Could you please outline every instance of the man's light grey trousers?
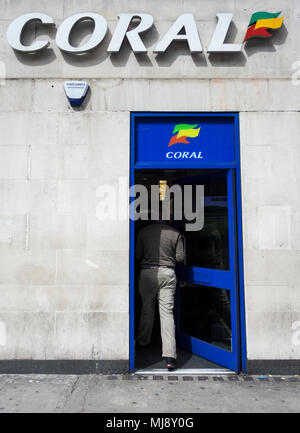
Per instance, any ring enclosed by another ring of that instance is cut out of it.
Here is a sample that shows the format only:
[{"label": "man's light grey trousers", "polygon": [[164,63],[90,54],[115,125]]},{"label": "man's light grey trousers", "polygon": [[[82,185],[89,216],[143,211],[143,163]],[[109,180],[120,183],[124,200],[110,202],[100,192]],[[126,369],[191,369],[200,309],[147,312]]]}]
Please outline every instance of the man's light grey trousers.
[{"label": "man's light grey trousers", "polygon": [[156,298],[158,301],[161,327],[162,347],[162,356],[177,358],[176,349],[174,313],[174,297],[176,286],[176,277],[175,270],[163,267],[152,269],[142,269],[139,278],[139,290],[142,300],[142,306],[138,337],[138,343],[143,346],[150,344],[153,326]]}]

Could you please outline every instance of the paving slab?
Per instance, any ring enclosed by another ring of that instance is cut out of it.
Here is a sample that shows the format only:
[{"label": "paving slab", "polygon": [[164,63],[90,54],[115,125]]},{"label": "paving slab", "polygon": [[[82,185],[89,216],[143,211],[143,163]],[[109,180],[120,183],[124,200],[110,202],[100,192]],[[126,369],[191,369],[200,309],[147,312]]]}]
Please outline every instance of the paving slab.
[{"label": "paving slab", "polygon": [[163,376],[153,375],[143,377],[136,375],[112,375],[108,376],[98,375],[0,375],[0,413],[156,413],[204,413],[208,412],[235,413],[247,413],[251,412],[268,413],[300,413],[300,376],[247,376],[243,375],[229,376],[195,376],[191,375],[187,376]]}]

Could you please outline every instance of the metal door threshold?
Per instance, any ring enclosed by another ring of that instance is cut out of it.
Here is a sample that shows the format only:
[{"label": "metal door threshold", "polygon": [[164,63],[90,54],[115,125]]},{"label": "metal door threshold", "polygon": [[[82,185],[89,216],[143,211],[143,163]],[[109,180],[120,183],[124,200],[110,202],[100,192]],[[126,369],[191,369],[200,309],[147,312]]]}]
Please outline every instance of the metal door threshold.
[{"label": "metal door threshold", "polygon": [[207,375],[236,375],[237,373],[231,370],[225,368],[197,369],[188,369],[180,368],[173,371],[169,371],[166,369],[143,369],[135,371],[133,375],[155,375],[153,376],[160,375],[158,376],[164,375],[171,376],[169,375],[179,376],[186,375],[184,376]]}]

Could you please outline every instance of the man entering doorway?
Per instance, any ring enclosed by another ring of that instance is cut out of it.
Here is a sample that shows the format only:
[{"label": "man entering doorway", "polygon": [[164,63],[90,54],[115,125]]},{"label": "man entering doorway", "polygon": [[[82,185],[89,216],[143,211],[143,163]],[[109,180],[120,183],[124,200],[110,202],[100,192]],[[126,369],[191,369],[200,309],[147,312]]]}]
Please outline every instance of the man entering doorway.
[{"label": "man entering doorway", "polygon": [[137,340],[139,346],[144,347],[150,344],[153,326],[156,299],[158,300],[161,329],[162,347],[162,356],[166,361],[168,370],[175,370],[177,357],[176,348],[174,314],[174,296],[177,282],[175,271],[176,264],[183,262],[185,255],[183,238],[178,231],[162,221],[160,221],[146,227],[140,231],[137,241],[136,252],[136,257],[140,265],[139,286],[139,291],[142,301],[142,307]]}]

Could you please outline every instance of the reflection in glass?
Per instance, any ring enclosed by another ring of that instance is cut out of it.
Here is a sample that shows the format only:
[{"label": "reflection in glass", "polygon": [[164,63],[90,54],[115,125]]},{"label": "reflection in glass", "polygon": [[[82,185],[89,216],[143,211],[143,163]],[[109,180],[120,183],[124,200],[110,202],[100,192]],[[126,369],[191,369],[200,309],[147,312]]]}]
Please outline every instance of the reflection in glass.
[{"label": "reflection in glass", "polygon": [[229,270],[228,221],[227,177],[225,172],[220,172],[213,177],[206,175],[196,178],[191,178],[190,182],[201,183],[204,187],[204,226],[202,230],[195,232],[184,232],[186,243],[186,265],[222,270]]},{"label": "reflection in glass", "polygon": [[178,322],[180,332],[222,348],[231,352],[231,314],[230,291],[223,289],[187,283],[180,283],[179,288],[178,299],[180,307],[179,312]]}]

